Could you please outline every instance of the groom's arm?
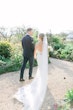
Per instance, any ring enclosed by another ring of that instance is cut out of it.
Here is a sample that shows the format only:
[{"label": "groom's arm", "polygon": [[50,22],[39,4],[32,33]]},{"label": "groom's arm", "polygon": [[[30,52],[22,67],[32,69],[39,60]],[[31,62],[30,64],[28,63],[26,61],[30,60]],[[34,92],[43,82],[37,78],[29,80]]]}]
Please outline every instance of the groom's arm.
[{"label": "groom's arm", "polygon": [[34,43],[33,38],[31,38],[30,41],[30,46],[32,50],[33,52],[35,47]]},{"label": "groom's arm", "polygon": [[24,50],[25,40],[25,39],[24,36],[21,42],[22,42],[22,46]]}]

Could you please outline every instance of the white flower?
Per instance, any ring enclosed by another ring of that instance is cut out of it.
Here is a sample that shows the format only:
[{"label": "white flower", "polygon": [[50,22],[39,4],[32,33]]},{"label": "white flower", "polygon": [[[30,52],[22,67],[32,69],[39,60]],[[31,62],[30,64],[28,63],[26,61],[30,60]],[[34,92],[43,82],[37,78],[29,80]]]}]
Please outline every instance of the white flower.
[{"label": "white flower", "polygon": [[48,50],[52,52],[53,50],[52,46],[48,46]]}]

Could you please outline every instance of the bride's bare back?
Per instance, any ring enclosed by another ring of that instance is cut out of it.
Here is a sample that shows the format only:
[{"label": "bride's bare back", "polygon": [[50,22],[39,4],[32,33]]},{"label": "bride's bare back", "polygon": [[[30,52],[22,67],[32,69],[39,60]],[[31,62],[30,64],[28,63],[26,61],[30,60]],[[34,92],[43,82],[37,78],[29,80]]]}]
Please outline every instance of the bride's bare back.
[{"label": "bride's bare back", "polygon": [[42,52],[42,48],[43,42],[41,41],[37,43],[36,46],[36,51]]},{"label": "bride's bare back", "polygon": [[34,57],[36,60],[36,56],[37,52],[42,52],[43,46],[43,40],[44,34],[40,34],[39,36],[39,40],[37,44],[35,46]]},{"label": "bride's bare back", "polygon": [[36,57],[37,52],[42,52],[42,47],[43,43],[42,42],[38,42],[35,46],[34,57],[35,59]]}]

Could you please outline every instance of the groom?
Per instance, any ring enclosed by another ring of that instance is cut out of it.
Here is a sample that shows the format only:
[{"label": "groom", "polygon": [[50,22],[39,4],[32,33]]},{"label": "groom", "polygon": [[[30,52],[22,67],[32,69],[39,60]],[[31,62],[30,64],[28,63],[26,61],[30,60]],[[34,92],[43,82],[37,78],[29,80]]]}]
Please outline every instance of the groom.
[{"label": "groom", "polygon": [[33,29],[32,28],[28,28],[27,30],[27,34],[23,37],[22,41],[23,53],[23,64],[21,68],[20,77],[20,81],[25,81],[23,78],[24,71],[27,63],[29,60],[29,79],[33,79],[32,74],[33,65],[34,53],[34,45],[32,36],[33,34]]}]

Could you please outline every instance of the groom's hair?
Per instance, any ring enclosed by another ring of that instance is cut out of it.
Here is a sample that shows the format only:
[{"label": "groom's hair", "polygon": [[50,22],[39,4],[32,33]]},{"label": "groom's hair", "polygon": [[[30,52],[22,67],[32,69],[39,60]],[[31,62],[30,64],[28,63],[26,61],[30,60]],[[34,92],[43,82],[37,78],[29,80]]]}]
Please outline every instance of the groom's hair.
[{"label": "groom's hair", "polygon": [[28,28],[27,31],[28,32],[32,31],[33,29],[32,28]]}]

